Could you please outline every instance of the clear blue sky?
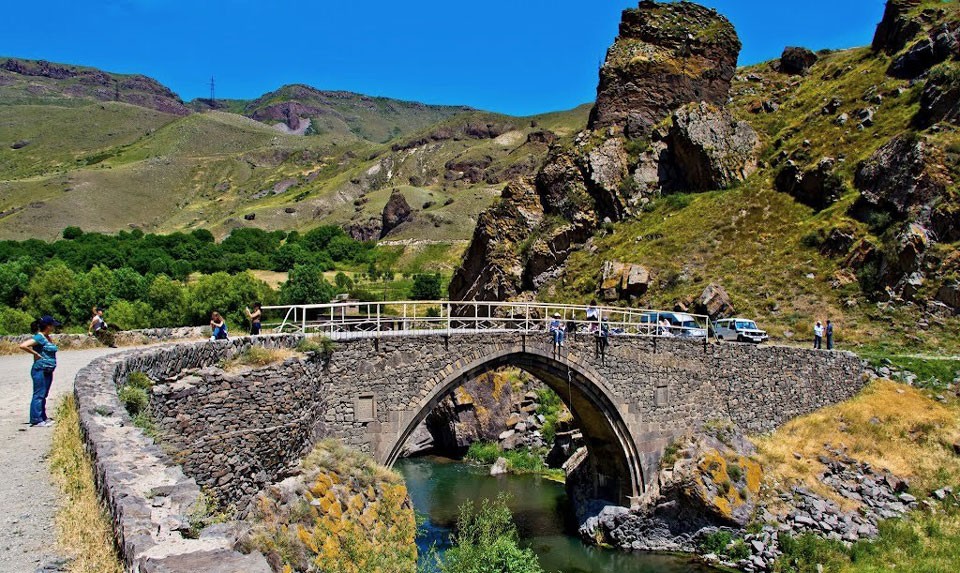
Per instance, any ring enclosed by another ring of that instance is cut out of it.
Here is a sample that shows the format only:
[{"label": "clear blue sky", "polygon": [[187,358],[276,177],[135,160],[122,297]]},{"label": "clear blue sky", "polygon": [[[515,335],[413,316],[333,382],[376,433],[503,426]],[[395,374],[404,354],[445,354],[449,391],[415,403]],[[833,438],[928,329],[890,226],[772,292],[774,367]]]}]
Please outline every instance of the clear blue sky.
[{"label": "clear blue sky", "polygon": [[[477,3],[436,0],[297,1],[207,0],[37,0],[5,3],[0,31],[0,54],[93,66],[120,73],[142,73],[160,80],[186,100],[207,95],[210,75],[216,76],[218,98],[252,98],[288,83],[306,83],[322,89],[340,89],[432,103],[460,104],[513,114],[528,114],[568,108],[594,99],[598,67],[616,34],[621,9],[637,5],[635,0],[485,0]],[[882,15],[884,0],[703,0],[733,21],[744,45],[740,61],[743,65],[776,58],[786,45],[801,45],[816,49],[867,45]]]}]

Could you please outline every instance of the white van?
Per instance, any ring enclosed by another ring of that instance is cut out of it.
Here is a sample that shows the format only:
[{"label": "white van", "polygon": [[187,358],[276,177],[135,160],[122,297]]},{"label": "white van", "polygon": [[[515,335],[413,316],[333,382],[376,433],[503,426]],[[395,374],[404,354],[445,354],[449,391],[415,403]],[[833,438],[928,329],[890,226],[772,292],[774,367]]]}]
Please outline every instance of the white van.
[{"label": "white van", "polygon": [[767,333],[757,327],[755,321],[741,318],[718,319],[714,324],[714,335],[719,340],[734,340],[740,342],[746,342],[761,343],[767,341],[769,337]]}]

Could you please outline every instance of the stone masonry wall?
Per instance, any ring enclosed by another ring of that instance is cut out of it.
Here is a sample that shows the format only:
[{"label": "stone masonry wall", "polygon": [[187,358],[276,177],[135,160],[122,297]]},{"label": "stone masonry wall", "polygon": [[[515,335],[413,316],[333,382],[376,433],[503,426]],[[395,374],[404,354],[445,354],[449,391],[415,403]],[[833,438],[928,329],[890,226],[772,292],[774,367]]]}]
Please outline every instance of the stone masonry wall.
[{"label": "stone masonry wall", "polygon": [[323,432],[316,422],[324,416],[328,391],[324,391],[321,373],[323,367],[320,357],[304,359],[293,357],[282,363],[254,369],[248,368],[232,373],[216,368],[202,369],[174,381],[155,385],[151,390],[151,412],[167,448],[176,451],[186,473],[195,479],[200,487],[214,494],[220,503],[242,505],[266,485],[284,479]]}]

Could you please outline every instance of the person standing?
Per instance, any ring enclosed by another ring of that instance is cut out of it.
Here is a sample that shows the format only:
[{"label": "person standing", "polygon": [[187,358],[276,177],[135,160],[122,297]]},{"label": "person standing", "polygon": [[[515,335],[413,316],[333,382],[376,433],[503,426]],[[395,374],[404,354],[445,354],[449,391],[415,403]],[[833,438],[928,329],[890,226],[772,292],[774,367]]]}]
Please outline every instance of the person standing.
[{"label": "person standing", "polygon": [[834,345],[833,341],[834,327],[831,320],[827,320],[825,329],[827,350],[833,350]]},{"label": "person standing", "polygon": [[227,340],[228,338],[227,326],[223,318],[218,311],[213,311],[211,317],[210,325],[211,331],[211,341],[220,340]]},{"label": "person standing", "polygon": [[824,332],[824,329],[819,319],[814,326],[814,349],[822,349],[822,340]]},{"label": "person standing", "polygon": [[609,342],[609,324],[606,317],[602,316],[599,320],[598,327],[594,334],[595,338],[595,354],[600,360],[601,365],[605,365],[605,351]]},{"label": "person standing", "polygon": [[46,416],[46,402],[53,380],[53,374],[57,365],[57,356],[58,346],[53,342],[51,335],[55,328],[61,326],[61,322],[46,314],[36,322],[36,329],[31,328],[34,332],[33,337],[23,342],[19,347],[24,351],[33,355],[33,363],[31,369],[31,376],[33,384],[33,391],[29,413],[29,422],[32,427],[48,427],[53,425],[53,421]]},{"label": "person standing", "polygon": [[247,316],[251,322],[251,326],[250,335],[255,336],[261,334],[261,328],[262,304],[259,302],[254,302],[252,312],[249,307],[244,309]]},{"label": "person standing", "polygon": [[596,333],[598,329],[598,323],[600,315],[596,300],[595,299],[590,301],[589,305],[586,311],[586,318],[589,323],[589,331]]}]

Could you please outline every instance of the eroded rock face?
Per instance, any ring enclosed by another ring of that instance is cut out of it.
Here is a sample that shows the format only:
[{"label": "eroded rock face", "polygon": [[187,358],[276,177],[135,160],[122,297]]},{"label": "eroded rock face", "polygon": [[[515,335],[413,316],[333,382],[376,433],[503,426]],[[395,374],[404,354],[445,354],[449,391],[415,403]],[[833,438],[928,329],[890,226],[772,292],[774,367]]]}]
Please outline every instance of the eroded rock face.
[{"label": "eroded rock face", "polygon": [[746,179],[757,167],[756,155],[760,139],[748,123],[736,120],[728,111],[703,102],[683,106],[673,114],[673,124],[669,133],[669,142],[673,159],[685,181],[687,189],[696,191],[728,188]]},{"label": "eroded rock face", "polygon": [[836,202],[841,196],[844,190],[843,179],[834,172],[835,160],[831,158],[822,158],[814,168],[804,171],[791,160],[780,172],[775,179],[775,187],[778,191],[789,194],[799,201],[819,211]]},{"label": "eroded rock face", "polygon": [[741,45],[736,33],[729,21],[715,11],[689,2],[667,4],[643,0],[636,9],[624,10],[617,40],[608,51],[604,65],[601,69],[596,104],[591,113],[589,128],[595,130],[610,127],[622,128],[629,137],[640,137],[648,134],[652,127],[679,106],[691,101],[724,102],[729,91]]},{"label": "eroded rock face", "polygon": [[386,236],[392,231],[405,222],[412,220],[413,212],[404,195],[398,190],[394,190],[389,199],[382,212],[381,231],[381,238]]},{"label": "eroded rock face", "polygon": [[501,201],[480,215],[469,247],[460,266],[453,276],[449,292],[452,300],[469,300],[490,301],[505,300],[517,296],[522,290],[523,264],[519,247],[530,235],[543,219],[543,208],[532,182],[527,178],[509,184],[504,190]]},{"label": "eroded rock face", "polygon": [[783,52],[779,61],[779,71],[786,74],[793,75],[805,75],[808,71],[818,60],[817,55],[809,49],[801,47],[787,47]]},{"label": "eroded rock face", "polygon": [[872,49],[877,52],[884,52],[891,56],[903,49],[923,28],[921,21],[911,16],[910,12],[917,4],[916,0],[888,0],[882,20],[878,25],[872,43]]},{"label": "eroded rock face", "polygon": [[[879,149],[869,158],[860,164],[855,174],[854,184],[862,195],[855,208],[889,212],[897,220],[912,220],[926,226],[937,219],[933,216],[940,207],[947,207],[941,201],[947,188],[952,182],[946,170],[942,151],[928,143],[925,139],[906,136],[898,136]],[[948,223],[932,230],[942,240],[954,235]]]},{"label": "eroded rock face", "polygon": [[920,108],[914,118],[915,125],[922,129],[942,121],[946,121],[956,125],[960,123],[960,74],[955,70],[937,68],[931,71],[920,96]]}]

